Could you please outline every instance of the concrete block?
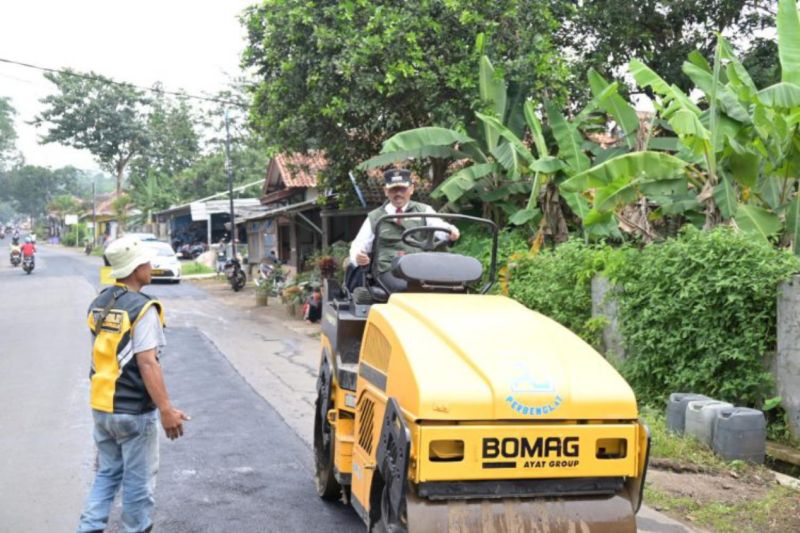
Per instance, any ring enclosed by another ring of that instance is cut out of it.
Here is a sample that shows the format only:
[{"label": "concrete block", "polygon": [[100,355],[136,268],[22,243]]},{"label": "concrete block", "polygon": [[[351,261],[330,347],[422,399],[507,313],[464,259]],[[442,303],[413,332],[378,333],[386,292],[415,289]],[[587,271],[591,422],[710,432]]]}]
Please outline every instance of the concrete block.
[{"label": "concrete block", "polygon": [[608,279],[602,276],[594,276],[591,283],[592,301],[592,317],[604,316],[608,322],[604,328],[602,337],[604,353],[610,355],[625,359],[626,355],[623,338],[620,329],[618,305],[614,295],[615,288]]},{"label": "concrete block", "polygon": [[782,399],[782,407],[786,410],[789,427],[795,437],[800,438],[800,275],[796,275],[780,285],[777,304],[777,351],[774,363],[774,371],[778,392]]}]

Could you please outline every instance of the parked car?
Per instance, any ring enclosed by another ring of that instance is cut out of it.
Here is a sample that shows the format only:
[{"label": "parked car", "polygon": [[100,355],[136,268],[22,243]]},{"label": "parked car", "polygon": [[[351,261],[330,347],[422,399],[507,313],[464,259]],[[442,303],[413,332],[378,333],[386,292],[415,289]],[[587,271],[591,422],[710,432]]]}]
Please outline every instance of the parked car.
[{"label": "parked car", "polygon": [[166,280],[179,283],[181,279],[181,264],[173,248],[167,243],[155,240],[143,240],[145,244],[153,248],[156,252],[156,257],[151,261],[152,269],[152,280]]},{"label": "parked car", "polygon": [[152,233],[141,233],[134,232],[130,233],[126,233],[125,235],[131,237],[137,238],[142,241],[148,242],[153,241],[158,241],[157,237]]}]

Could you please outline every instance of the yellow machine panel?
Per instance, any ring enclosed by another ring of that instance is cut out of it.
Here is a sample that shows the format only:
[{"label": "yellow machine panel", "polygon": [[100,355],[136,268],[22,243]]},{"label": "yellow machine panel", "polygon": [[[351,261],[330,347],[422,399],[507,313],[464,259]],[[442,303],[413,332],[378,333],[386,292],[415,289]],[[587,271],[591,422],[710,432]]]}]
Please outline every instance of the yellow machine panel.
[{"label": "yellow machine panel", "polygon": [[366,350],[371,344],[370,333],[375,327],[391,346],[386,379],[386,395],[396,397],[411,418],[425,420],[525,420],[529,421],[594,419],[599,420],[635,420],[638,415],[633,391],[615,369],[589,345],[558,323],[503,296],[428,294],[395,294],[386,305],[374,306],[370,314],[362,352],[362,362],[371,356]]},{"label": "yellow machine panel", "polygon": [[[419,428],[415,477],[418,482],[449,480],[513,479],[580,477],[637,476],[639,456],[633,452],[638,444],[640,427],[635,424],[611,424],[581,425],[565,424],[561,425],[480,425],[424,426]],[[441,446],[448,446],[452,453],[442,455],[436,449]]]}]

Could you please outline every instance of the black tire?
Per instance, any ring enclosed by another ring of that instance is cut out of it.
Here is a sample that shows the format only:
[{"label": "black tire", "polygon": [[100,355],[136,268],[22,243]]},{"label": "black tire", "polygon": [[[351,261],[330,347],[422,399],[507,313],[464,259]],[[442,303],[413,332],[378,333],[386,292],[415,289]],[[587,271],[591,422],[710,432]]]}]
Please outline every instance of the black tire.
[{"label": "black tire", "polygon": [[246,277],[245,273],[241,270],[237,270],[234,274],[231,283],[233,289],[236,293],[243,288],[246,284]]},{"label": "black tire", "polygon": [[318,495],[324,500],[337,500],[341,493],[341,487],[335,478],[334,467],[334,453],[335,431],[330,425],[327,418],[327,411],[325,407],[328,403],[329,398],[325,398],[326,387],[318,385],[318,395],[315,404],[314,435],[315,482]]}]

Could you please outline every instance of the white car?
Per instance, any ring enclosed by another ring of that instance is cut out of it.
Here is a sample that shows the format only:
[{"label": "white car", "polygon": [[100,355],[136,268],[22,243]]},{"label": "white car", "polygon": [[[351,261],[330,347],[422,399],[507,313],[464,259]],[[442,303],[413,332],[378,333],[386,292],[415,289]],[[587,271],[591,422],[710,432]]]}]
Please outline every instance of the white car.
[{"label": "white car", "polygon": [[156,251],[157,255],[151,262],[152,270],[152,279],[157,280],[167,280],[175,283],[179,283],[181,278],[181,264],[175,252],[169,244],[159,241],[152,241],[148,240],[143,242]]}]

